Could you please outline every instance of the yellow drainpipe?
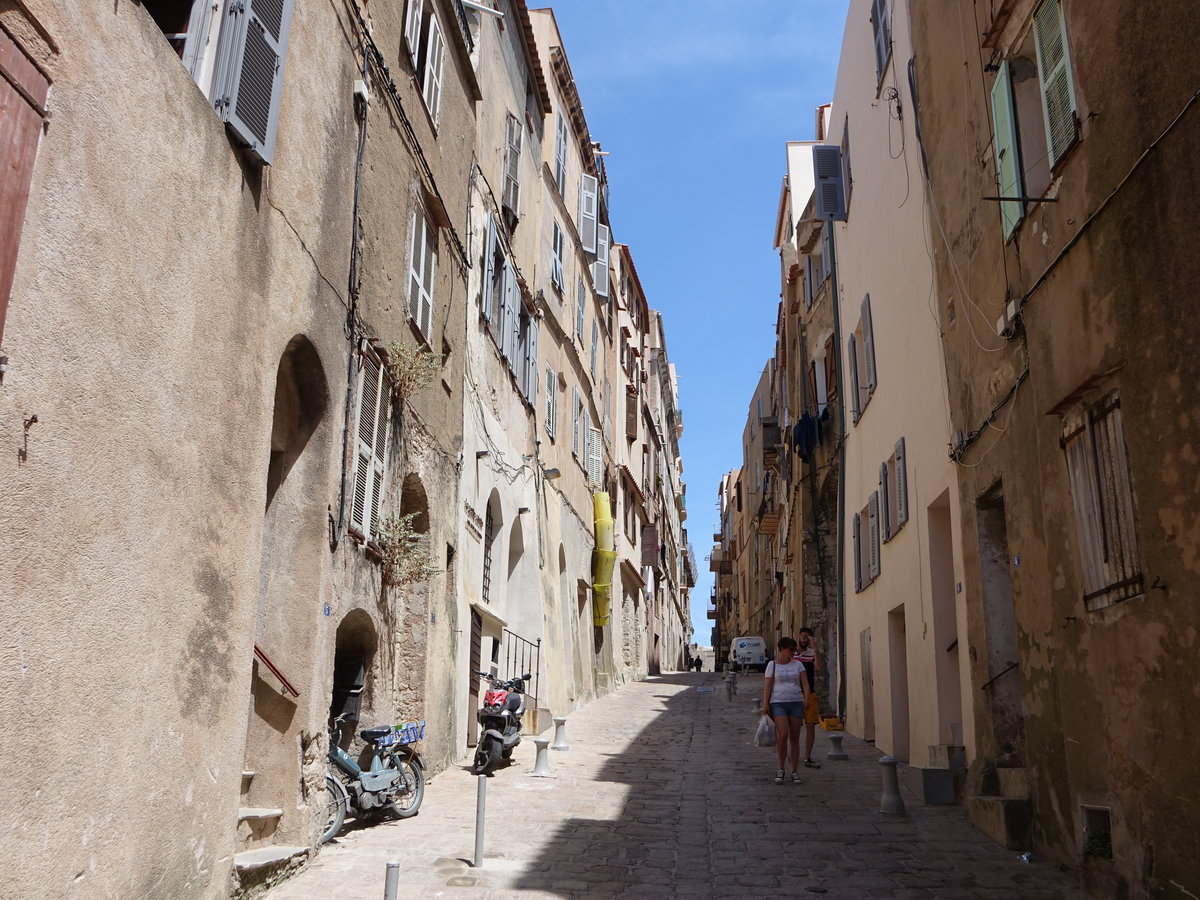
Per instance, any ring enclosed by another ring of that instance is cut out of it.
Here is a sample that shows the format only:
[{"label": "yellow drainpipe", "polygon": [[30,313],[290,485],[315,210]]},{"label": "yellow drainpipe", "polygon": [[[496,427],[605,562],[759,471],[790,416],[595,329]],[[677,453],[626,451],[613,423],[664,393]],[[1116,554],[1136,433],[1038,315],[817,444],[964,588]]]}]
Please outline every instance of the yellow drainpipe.
[{"label": "yellow drainpipe", "polygon": [[601,626],[608,624],[611,616],[612,586],[612,577],[616,556],[614,545],[614,528],[609,495],[605,492],[595,492],[594,497],[594,505],[596,552],[593,570],[593,609],[594,625]]}]

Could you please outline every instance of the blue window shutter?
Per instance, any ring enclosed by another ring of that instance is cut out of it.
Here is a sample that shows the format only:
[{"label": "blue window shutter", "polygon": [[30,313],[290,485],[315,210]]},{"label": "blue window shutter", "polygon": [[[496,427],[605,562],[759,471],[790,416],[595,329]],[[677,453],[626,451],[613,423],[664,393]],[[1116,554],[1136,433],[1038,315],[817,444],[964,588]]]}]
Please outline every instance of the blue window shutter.
[{"label": "blue window shutter", "polygon": [[1065,23],[1061,0],[1045,0],[1035,15],[1035,32],[1039,79],[1050,162],[1052,166],[1064,155],[1067,149],[1076,140],[1076,108]]},{"label": "blue window shutter", "polygon": [[[1011,73],[1007,62],[1000,63],[991,93],[994,134],[994,151],[996,164],[999,196],[1020,198],[1023,192],[1020,157],[1015,126],[1015,116],[1011,84]],[[1005,240],[1009,237],[1024,214],[1024,201],[1016,200],[999,202]]]},{"label": "blue window shutter", "polygon": [[873,393],[877,385],[877,371],[873,339],[873,330],[871,317],[870,300],[869,294],[864,296],[861,306],[861,316],[863,332],[863,347],[866,372],[865,371],[868,393]]},{"label": "blue window shutter", "polygon": [[841,151],[838,145],[816,145],[812,147],[815,184],[816,218],[822,220],[846,221],[847,218],[844,187],[842,179]]},{"label": "blue window shutter", "polygon": [[213,80],[220,87],[215,93],[214,104],[232,132],[265,164],[270,164],[274,154],[281,98],[285,56],[293,4],[293,0],[236,0],[231,4],[222,33],[221,65]]}]

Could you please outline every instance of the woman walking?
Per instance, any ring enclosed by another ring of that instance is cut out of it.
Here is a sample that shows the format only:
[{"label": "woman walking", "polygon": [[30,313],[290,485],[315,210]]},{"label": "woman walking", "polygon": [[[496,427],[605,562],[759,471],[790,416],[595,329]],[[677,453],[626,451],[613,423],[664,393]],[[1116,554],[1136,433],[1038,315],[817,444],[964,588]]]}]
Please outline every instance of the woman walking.
[{"label": "woman walking", "polygon": [[800,739],[804,723],[805,704],[812,690],[804,666],[795,656],[797,641],[790,637],[781,637],[777,643],[778,657],[768,664],[765,672],[762,711],[774,721],[777,733],[776,752],[779,767],[774,780],[777,785],[785,781],[785,760],[790,762],[792,782],[799,784],[802,780],[798,773],[800,753]]}]

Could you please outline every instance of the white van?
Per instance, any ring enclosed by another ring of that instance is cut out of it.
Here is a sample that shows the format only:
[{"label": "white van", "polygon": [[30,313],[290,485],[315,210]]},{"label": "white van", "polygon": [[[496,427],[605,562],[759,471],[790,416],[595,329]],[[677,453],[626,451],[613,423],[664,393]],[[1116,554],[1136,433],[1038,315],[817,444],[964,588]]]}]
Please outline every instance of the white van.
[{"label": "white van", "polygon": [[730,645],[729,660],[735,670],[753,669],[757,671],[765,671],[768,660],[765,642],[762,637],[754,636],[742,636],[733,638]]}]

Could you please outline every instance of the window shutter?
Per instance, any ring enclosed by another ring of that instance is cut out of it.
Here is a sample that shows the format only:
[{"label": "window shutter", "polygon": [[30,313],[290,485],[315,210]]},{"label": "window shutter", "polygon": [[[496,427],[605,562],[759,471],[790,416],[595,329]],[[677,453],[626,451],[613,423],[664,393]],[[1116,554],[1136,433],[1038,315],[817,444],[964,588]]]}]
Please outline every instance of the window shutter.
[{"label": "window shutter", "polygon": [[424,75],[423,96],[427,108],[435,123],[438,121],[442,83],[445,52],[445,46],[436,15],[431,8],[426,47],[426,67]]},{"label": "window shutter", "polygon": [[583,249],[589,252],[597,252],[597,189],[598,183],[596,178],[586,174],[581,175],[580,194],[579,233]]},{"label": "window shutter", "polygon": [[848,339],[847,353],[849,365],[850,385],[850,396],[853,422],[857,422],[860,416],[859,381],[857,359],[856,337],[852,333]]},{"label": "window shutter", "polygon": [[890,15],[887,5],[887,0],[873,0],[873,4],[871,20],[872,21],[877,72],[877,81],[881,81],[890,53]]},{"label": "window shutter", "polygon": [[600,430],[589,425],[588,432],[588,468],[589,482],[593,489],[599,489],[602,483],[602,435]]},{"label": "window shutter", "polygon": [[522,129],[517,117],[509,113],[506,120],[506,150],[502,204],[515,215],[519,215],[520,185],[520,163],[522,147]]},{"label": "window shutter", "polygon": [[880,575],[879,507],[878,494],[873,492],[868,500],[868,506],[869,558],[869,574],[872,581]]},{"label": "window shutter", "polygon": [[895,515],[897,531],[908,519],[907,476],[905,450],[905,440],[902,436],[895,445]]},{"label": "window shutter", "polygon": [[581,448],[581,414],[582,404],[579,389],[576,387],[572,389],[572,452],[576,458],[582,459]]},{"label": "window shutter", "polygon": [[424,0],[409,0],[406,14],[404,35],[408,50],[410,60],[414,71],[417,69],[419,53],[419,44]]},{"label": "window shutter", "polygon": [[651,524],[642,527],[642,566],[655,566],[658,560],[659,542],[657,525]]},{"label": "window shutter", "polygon": [[842,180],[842,172],[840,147],[836,145],[814,145],[812,149],[815,182],[816,210],[816,218],[825,221],[846,221],[845,195]]},{"label": "window shutter", "polygon": [[804,305],[806,310],[810,309],[813,303],[814,288],[813,284],[814,272],[812,257],[807,255],[804,260],[802,277]]},{"label": "window shutter", "polygon": [[230,7],[228,20],[222,28],[221,70],[214,75],[214,83],[222,86],[215,93],[214,105],[235,135],[265,164],[270,164],[274,154],[282,90],[282,82],[293,0],[245,0]]},{"label": "window shutter", "polygon": [[556,435],[557,421],[557,376],[552,366],[547,366],[545,386],[546,396],[545,414],[546,418],[546,431],[549,438],[553,441]]},{"label": "window shutter", "polygon": [[636,439],[638,435],[639,405],[639,398],[637,394],[626,393],[626,408],[625,427],[627,439]]},{"label": "window shutter", "polygon": [[501,352],[511,367],[515,368],[517,357],[517,334],[519,326],[518,315],[519,298],[513,270],[506,260],[504,269],[502,330],[501,339]]},{"label": "window shutter", "polygon": [[594,264],[594,273],[593,278],[596,294],[602,297],[609,297],[609,272],[608,268],[610,231],[606,225],[597,225],[597,233],[596,250],[597,258]]},{"label": "window shutter", "polygon": [[581,343],[584,341],[586,307],[586,286],[581,275],[577,281],[576,333]]},{"label": "window shutter", "polygon": [[853,517],[853,544],[854,574],[856,591],[861,591],[863,587],[862,572],[862,568],[861,564],[862,560],[861,545],[862,537],[861,530],[861,514],[855,513]]},{"label": "window shutter", "polygon": [[561,112],[556,112],[556,133],[555,178],[560,196],[565,196],[567,165],[568,132],[566,122]]},{"label": "window shutter", "polygon": [[868,393],[873,393],[877,385],[877,373],[870,305],[870,299],[869,294],[864,296],[861,306],[861,313],[863,332],[863,346],[867,386]]},{"label": "window shutter", "polygon": [[1044,120],[1051,166],[1059,161],[1076,137],[1076,109],[1064,16],[1060,0],[1045,0],[1035,15],[1035,31],[1039,78],[1042,96]]},{"label": "window shutter", "polygon": [[435,237],[422,209],[414,209],[410,226],[410,242],[409,313],[426,338],[431,338],[434,277],[436,270],[436,252]]},{"label": "window shutter", "polygon": [[593,325],[591,341],[590,369],[591,377],[595,381],[597,370],[597,356],[599,335],[598,328],[598,322],[593,319]]},{"label": "window shutter", "polygon": [[824,359],[818,359],[813,366],[813,376],[815,383],[815,390],[817,409],[813,411],[818,414],[822,407],[826,405],[828,400],[826,381],[826,364]]},{"label": "window shutter", "polygon": [[492,216],[488,214],[487,221],[484,254],[483,275],[480,298],[481,310],[484,319],[490,323],[493,317],[492,302],[492,296],[497,240],[497,233],[495,221]]},{"label": "window shutter", "polygon": [[390,389],[385,375],[376,361],[372,357],[364,355],[361,359],[358,398],[358,421],[356,435],[356,461],[354,477],[354,491],[351,508],[351,524],[370,539],[377,525],[385,471],[387,430],[390,395]]},{"label": "window shutter", "polygon": [[[1015,120],[1009,64],[1007,60],[1001,63],[991,90],[991,100],[994,134],[994,147],[999,195],[1017,197],[1022,196],[1021,165],[1015,126]],[[1009,237],[1024,214],[1024,202],[1018,199],[999,203],[1005,240]]]},{"label": "window shutter", "polygon": [[880,530],[883,542],[889,541],[893,533],[890,516],[888,462],[881,463],[879,475],[879,488],[878,492],[879,500]]},{"label": "window shutter", "polygon": [[563,258],[564,242],[563,232],[557,221],[553,221],[552,239],[552,270],[551,275],[553,285],[561,292],[564,286]]},{"label": "window shutter", "polygon": [[527,386],[527,395],[530,403],[536,410],[537,400],[538,376],[538,334],[539,328],[537,319],[531,314],[528,318],[528,333],[525,378]]}]

